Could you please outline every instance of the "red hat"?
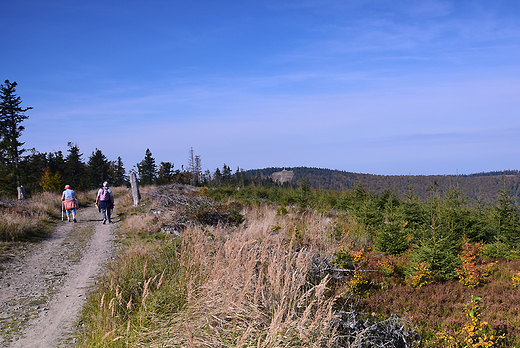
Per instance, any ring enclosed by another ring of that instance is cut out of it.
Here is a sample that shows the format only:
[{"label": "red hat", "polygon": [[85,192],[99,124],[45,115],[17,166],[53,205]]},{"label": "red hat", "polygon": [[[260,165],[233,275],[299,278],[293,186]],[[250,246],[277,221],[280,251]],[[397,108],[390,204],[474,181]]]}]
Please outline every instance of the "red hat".
[{"label": "red hat", "polygon": [[71,186],[69,185],[65,185],[65,189],[71,189]]}]

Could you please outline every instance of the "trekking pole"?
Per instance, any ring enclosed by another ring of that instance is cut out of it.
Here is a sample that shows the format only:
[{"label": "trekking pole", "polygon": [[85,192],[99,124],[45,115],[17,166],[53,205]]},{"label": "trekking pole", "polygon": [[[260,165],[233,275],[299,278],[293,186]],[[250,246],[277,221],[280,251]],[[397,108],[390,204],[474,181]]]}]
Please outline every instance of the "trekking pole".
[{"label": "trekking pole", "polygon": [[63,222],[64,220],[64,203],[62,200],[61,211],[61,218]]}]

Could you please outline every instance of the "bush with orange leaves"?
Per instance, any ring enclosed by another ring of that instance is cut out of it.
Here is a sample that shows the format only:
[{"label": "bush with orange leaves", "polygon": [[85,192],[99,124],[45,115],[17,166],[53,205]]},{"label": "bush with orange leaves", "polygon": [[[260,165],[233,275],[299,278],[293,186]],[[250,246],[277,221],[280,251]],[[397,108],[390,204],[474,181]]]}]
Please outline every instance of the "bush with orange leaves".
[{"label": "bush with orange leaves", "polygon": [[459,256],[462,261],[462,265],[456,269],[457,275],[458,273],[460,283],[469,287],[477,287],[483,283],[496,263],[497,262],[485,264],[480,254],[484,247],[483,243],[470,243],[468,239],[466,239]]}]

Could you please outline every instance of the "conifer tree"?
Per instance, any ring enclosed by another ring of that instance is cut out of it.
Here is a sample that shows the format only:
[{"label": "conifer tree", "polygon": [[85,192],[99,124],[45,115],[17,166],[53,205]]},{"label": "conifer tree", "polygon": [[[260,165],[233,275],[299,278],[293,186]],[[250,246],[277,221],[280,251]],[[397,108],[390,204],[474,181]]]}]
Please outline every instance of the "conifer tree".
[{"label": "conifer tree", "polygon": [[49,170],[53,174],[57,172],[64,173],[66,169],[66,164],[62,151],[56,151],[58,152],[51,153],[51,152],[47,154],[47,166]]},{"label": "conifer tree", "polygon": [[20,97],[16,95],[16,89],[17,83],[5,80],[4,84],[0,85],[0,149],[1,159],[5,173],[0,177],[8,179],[2,187],[6,187],[9,192],[11,192],[21,185],[21,178],[19,165],[21,155],[26,151],[21,147],[25,144],[19,140],[20,137],[25,128],[21,123],[29,117],[24,113],[33,107],[22,108],[22,102]]},{"label": "conifer tree", "polygon": [[51,173],[50,170],[46,170],[43,175],[40,184],[41,188],[42,186],[43,191],[49,192],[50,191],[54,191],[58,192],[63,189],[64,185],[64,181],[59,171],[54,174]]},{"label": "conifer tree", "polygon": [[200,155],[194,155],[193,147],[192,146],[189,152],[188,163],[188,170],[191,174],[191,179],[190,181],[191,185],[196,185],[199,183],[201,176],[202,172],[202,168]]},{"label": "conifer tree", "polygon": [[119,186],[128,185],[129,183],[129,179],[126,173],[122,159],[119,155],[118,157],[114,164],[114,181],[113,185],[115,186]]},{"label": "conifer tree", "polygon": [[42,188],[40,184],[43,176],[48,167],[47,160],[47,154],[38,152],[35,148],[29,150],[29,155],[24,156],[21,160],[20,165],[22,176],[22,181],[26,191],[29,194],[35,192],[41,191]]},{"label": "conifer tree", "polygon": [[517,206],[514,203],[514,199],[511,195],[511,190],[505,188],[505,183],[504,188],[499,191],[498,204],[495,209],[495,217],[497,228],[497,240],[513,248],[517,248],[520,247],[519,219]]},{"label": "conifer tree", "polygon": [[174,173],[173,168],[174,168],[174,164],[170,162],[161,162],[160,164],[160,168],[159,168],[157,180],[158,184],[162,184],[161,185],[170,183],[172,181]]},{"label": "conifer tree", "polygon": [[222,182],[225,184],[227,184],[231,183],[232,176],[232,172],[229,166],[224,163],[221,173]]},{"label": "conifer tree", "polygon": [[152,156],[151,150],[147,149],[145,153],[145,158],[141,162],[137,164],[140,181],[140,185],[151,185],[155,182],[156,178],[157,170],[155,160]]},{"label": "conifer tree", "polygon": [[211,172],[208,168],[203,174],[202,176],[202,180],[204,185],[208,185],[212,180]]},{"label": "conifer tree", "polygon": [[423,262],[429,262],[433,271],[443,280],[455,279],[456,275],[455,269],[459,266],[460,261],[457,255],[462,243],[462,236],[453,232],[453,227],[450,215],[445,212],[451,212],[451,205],[460,208],[461,204],[458,199],[452,200],[458,196],[457,192],[452,193],[445,202],[440,199],[439,186],[435,180],[428,190],[430,192],[429,205],[430,209],[429,216],[429,223],[425,225],[420,229],[412,257],[413,264],[417,264]]},{"label": "conifer tree", "polygon": [[96,148],[92,153],[88,160],[87,165],[87,169],[89,181],[89,187],[92,188],[101,187],[104,181],[108,181],[111,177],[110,168],[110,163],[102,152],[102,151]]},{"label": "conifer tree", "polygon": [[85,184],[85,176],[86,170],[85,165],[82,160],[83,153],[80,153],[79,145],[69,142],[68,145],[69,148],[67,157],[65,158],[65,162],[66,166],[64,170],[64,178],[67,183],[71,185],[74,189],[78,189],[82,188]]},{"label": "conifer tree", "polygon": [[222,175],[220,169],[217,167],[214,173],[213,177],[213,181],[215,185],[220,185],[222,181]]},{"label": "conifer tree", "polygon": [[400,255],[409,249],[411,240],[407,222],[398,217],[394,217],[393,221],[390,221],[382,226],[376,235],[374,242],[377,249],[388,254],[398,256]]}]

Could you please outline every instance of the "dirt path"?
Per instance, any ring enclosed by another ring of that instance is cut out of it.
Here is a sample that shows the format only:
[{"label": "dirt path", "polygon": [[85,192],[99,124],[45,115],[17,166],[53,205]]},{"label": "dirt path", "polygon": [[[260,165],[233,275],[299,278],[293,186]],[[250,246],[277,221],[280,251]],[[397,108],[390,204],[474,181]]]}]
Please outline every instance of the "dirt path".
[{"label": "dirt path", "polygon": [[[74,322],[78,317],[88,289],[92,286],[103,265],[112,257],[114,246],[111,230],[114,224],[102,225],[100,214],[94,206],[78,210],[78,223],[59,222],[57,227],[48,239],[40,243],[27,246],[13,253],[11,262],[0,264],[0,348],[33,347],[43,348],[50,347],[69,347],[74,346],[71,335],[74,331]],[[119,221],[115,215],[115,222]]]}]

